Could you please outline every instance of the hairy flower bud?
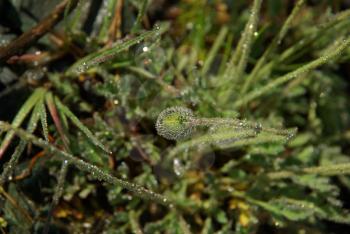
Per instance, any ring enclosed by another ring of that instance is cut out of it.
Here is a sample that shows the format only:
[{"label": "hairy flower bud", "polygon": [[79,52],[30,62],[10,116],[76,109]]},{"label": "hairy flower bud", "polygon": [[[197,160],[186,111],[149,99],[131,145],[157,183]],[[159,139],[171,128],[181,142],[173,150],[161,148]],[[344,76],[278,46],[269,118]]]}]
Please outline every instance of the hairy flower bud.
[{"label": "hairy flower bud", "polygon": [[190,109],[183,107],[171,107],[162,111],[159,115],[156,122],[156,129],[159,135],[167,139],[172,140],[177,140],[182,139],[188,137],[191,133],[193,129],[191,122],[194,118],[193,113]]}]

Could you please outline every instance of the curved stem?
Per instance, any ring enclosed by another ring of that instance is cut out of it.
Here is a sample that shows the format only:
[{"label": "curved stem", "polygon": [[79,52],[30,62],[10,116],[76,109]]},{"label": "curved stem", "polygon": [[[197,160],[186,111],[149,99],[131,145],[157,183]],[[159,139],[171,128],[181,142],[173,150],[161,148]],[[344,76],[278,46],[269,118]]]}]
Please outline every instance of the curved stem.
[{"label": "curved stem", "polygon": [[17,135],[23,139],[30,142],[59,156],[59,160],[66,160],[81,170],[89,173],[99,180],[115,185],[120,186],[132,192],[137,196],[143,198],[162,204],[171,208],[176,204],[177,206],[177,201],[173,201],[166,197],[160,194],[154,192],[141,186],[118,178],[113,176],[94,165],[87,162],[59,149],[42,139],[38,138],[33,135],[26,132],[25,130],[12,127],[10,124],[0,121],[0,129],[7,131],[13,131]]},{"label": "curved stem", "polygon": [[288,138],[293,137],[296,131],[296,129],[290,129],[292,130],[284,129],[279,129],[267,127],[263,127],[259,122],[252,122],[244,120],[237,119],[223,118],[194,118],[190,120],[190,124],[195,127],[198,126],[208,126],[206,127],[215,126],[219,126],[228,125],[231,127],[235,128],[248,129],[252,129],[256,131],[256,133],[258,133],[262,131],[275,134],[290,137]]}]

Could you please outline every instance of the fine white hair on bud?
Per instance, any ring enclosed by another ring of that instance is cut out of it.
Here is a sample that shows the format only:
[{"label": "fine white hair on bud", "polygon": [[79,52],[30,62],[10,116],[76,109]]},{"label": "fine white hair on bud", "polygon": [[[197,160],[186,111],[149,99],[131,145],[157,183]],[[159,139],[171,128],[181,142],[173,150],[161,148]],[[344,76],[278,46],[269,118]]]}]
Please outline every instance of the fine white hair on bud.
[{"label": "fine white hair on bud", "polygon": [[158,134],[163,137],[170,140],[178,140],[183,139],[187,137],[192,133],[193,127],[191,122],[194,118],[193,112],[189,109],[184,107],[171,107],[162,111],[159,115],[156,122],[156,129]]}]

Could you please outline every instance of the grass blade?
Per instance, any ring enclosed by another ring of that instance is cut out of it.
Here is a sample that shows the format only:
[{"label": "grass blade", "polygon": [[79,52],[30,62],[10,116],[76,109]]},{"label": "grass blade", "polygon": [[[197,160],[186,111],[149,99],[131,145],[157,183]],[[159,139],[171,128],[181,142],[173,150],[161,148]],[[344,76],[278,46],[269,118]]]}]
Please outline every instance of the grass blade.
[{"label": "grass blade", "polygon": [[62,104],[58,98],[55,98],[55,103],[56,103],[59,110],[71,120],[76,127],[81,130],[94,145],[101,149],[108,154],[111,152],[98,140],[88,128],[84,126],[84,124],[80,122],[80,121],[66,106]]},{"label": "grass blade", "polygon": [[131,39],[125,40],[116,44],[111,48],[104,49],[100,51],[91,54],[81,59],[77,62],[68,70],[68,74],[72,73],[74,74],[78,73],[78,74],[83,72],[90,68],[91,66],[95,66],[99,64],[107,61],[114,58],[118,53],[129,48],[130,47],[139,43],[143,40],[150,37],[155,36],[159,36],[166,31],[169,25],[167,24],[163,24],[160,26],[156,26],[153,30],[145,32],[140,35],[136,37]]},{"label": "grass blade", "polygon": [[249,20],[242,36],[243,37],[243,44],[242,48],[241,57],[237,67],[236,75],[237,79],[241,79],[241,77],[246,67],[251,49],[253,41],[254,35],[255,30],[256,32],[257,25],[259,18],[259,12],[261,7],[262,1],[263,0],[255,0],[253,4],[253,5]]},{"label": "grass blade", "polygon": [[[12,154],[10,159],[8,163],[4,166],[4,169],[0,177],[0,185],[1,185],[6,182],[6,181],[8,177],[12,172],[17,164],[20,157],[25,149],[26,145],[27,145],[27,141],[21,139],[19,144],[15,149],[14,153]],[[28,133],[33,133],[37,126],[38,120],[39,122],[40,112],[40,102],[38,102],[35,107],[31,115],[31,117],[28,123],[27,129]]]},{"label": "grass blade", "polygon": [[[33,93],[22,106],[20,109],[11,124],[15,127],[19,127],[39,100],[43,97],[46,91],[45,89],[41,88],[37,88]],[[0,149],[0,160],[8,147],[14,135],[14,132],[10,131],[5,135],[5,137],[1,144]]]},{"label": "grass blade", "polygon": [[339,46],[333,50],[328,53],[309,63],[287,74],[277,78],[269,83],[258,89],[252,91],[236,101],[234,104],[234,107],[237,108],[265,94],[279,86],[304,74],[314,69],[327,63],[332,59],[336,57],[347,48],[350,44],[350,37],[341,42]]},{"label": "grass blade", "polygon": [[295,5],[291,13],[288,17],[284,24],[279,32],[270,44],[263,54],[259,59],[249,76],[247,77],[241,90],[241,94],[244,94],[249,88],[251,84],[257,76],[256,75],[257,73],[260,69],[265,63],[269,56],[274,52],[277,47],[281,42],[285,36],[290,27],[292,22],[295,18],[295,17],[299,12],[301,10],[305,0],[299,0]]},{"label": "grass blade", "polygon": [[53,120],[59,134],[62,140],[66,150],[69,150],[69,140],[67,137],[67,135],[63,127],[62,122],[61,120],[54,101],[52,93],[51,92],[47,94],[45,99],[49,109],[50,114]]},{"label": "grass blade", "polygon": [[67,160],[64,160],[62,163],[61,168],[57,181],[57,185],[54,193],[53,198],[47,219],[43,233],[45,234],[49,233],[49,229],[51,220],[55,206],[58,204],[59,200],[63,193],[64,187],[64,183],[66,179],[69,164]]},{"label": "grass blade", "polygon": [[39,104],[38,102],[39,110],[40,117],[41,123],[43,133],[45,140],[49,142],[48,131],[47,115],[46,108],[44,102],[44,100],[41,100]]},{"label": "grass blade", "polygon": [[350,173],[350,163],[342,163],[344,164],[339,164],[323,166],[314,167],[302,168],[301,170],[295,171],[287,171],[272,172],[268,174],[267,173],[268,178],[275,180],[280,179],[290,178],[290,177],[298,175],[311,174],[315,174],[323,176],[330,176],[345,175],[349,175]]},{"label": "grass blade", "polygon": [[[258,20],[258,16],[261,5],[262,0],[255,0],[253,4],[252,11],[249,19],[240,38],[240,39],[236,48],[230,59],[229,64],[226,68],[224,72],[223,77],[224,80],[228,79],[232,79],[236,77],[239,79],[239,77],[235,75],[239,73],[237,73],[237,68],[238,64],[236,63],[241,63],[241,68],[239,69],[242,69],[244,64],[242,59],[248,55],[250,51],[251,41],[252,43],[252,37],[256,29],[256,25]],[[243,62],[238,62],[241,61]]]},{"label": "grass blade", "polygon": [[139,220],[139,215],[133,210],[132,209],[129,213],[129,215],[130,225],[133,233],[138,234],[143,234],[143,232],[139,223],[138,218]]},{"label": "grass blade", "polygon": [[102,4],[102,9],[99,10],[104,12],[103,16],[104,15],[102,23],[100,27],[100,30],[98,34],[98,37],[100,41],[105,41],[107,38],[108,32],[108,28],[110,27],[115,6],[117,1],[120,1],[118,0],[104,0]]},{"label": "grass blade", "polygon": [[132,32],[134,33],[135,32],[140,28],[142,21],[143,18],[146,12],[147,7],[148,3],[148,0],[143,0],[142,4],[140,8],[135,22],[133,27],[131,31]]},{"label": "grass blade", "polygon": [[224,40],[228,32],[228,28],[227,27],[223,27],[220,31],[214,43],[207,56],[207,58],[204,63],[202,70],[202,75],[204,75],[208,72],[213,61],[218,51],[224,42]]}]

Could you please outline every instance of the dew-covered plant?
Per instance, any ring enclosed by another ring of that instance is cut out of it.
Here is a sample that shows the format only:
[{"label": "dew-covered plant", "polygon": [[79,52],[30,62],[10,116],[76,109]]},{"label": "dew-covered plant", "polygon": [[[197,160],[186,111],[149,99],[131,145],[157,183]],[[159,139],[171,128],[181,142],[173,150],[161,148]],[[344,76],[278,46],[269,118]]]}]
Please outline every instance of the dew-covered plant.
[{"label": "dew-covered plant", "polygon": [[350,190],[349,128],[350,124],[348,87],[350,44],[350,5],[344,1],[274,1],[195,1],[105,0],[100,1],[56,0],[19,1],[7,0],[0,3],[0,93],[0,229],[2,233],[266,233],[347,233],[350,220],[348,195]]},{"label": "dew-covered plant", "polygon": [[180,140],[189,136],[192,132],[194,128],[201,126],[210,127],[214,129],[226,127],[233,131],[238,130],[240,131],[245,130],[253,130],[254,134],[258,134],[261,132],[265,132],[278,135],[283,135],[287,137],[287,139],[293,137],[295,130],[288,131],[264,127],[259,123],[254,123],[243,120],[236,119],[222,118],[196,118],[190,109],[182,107],[170,107],[161,112],[158,117],[156,123],[156,127],[158,134],[168,139],[173,140]]}]

